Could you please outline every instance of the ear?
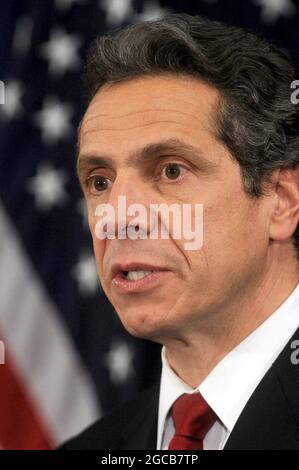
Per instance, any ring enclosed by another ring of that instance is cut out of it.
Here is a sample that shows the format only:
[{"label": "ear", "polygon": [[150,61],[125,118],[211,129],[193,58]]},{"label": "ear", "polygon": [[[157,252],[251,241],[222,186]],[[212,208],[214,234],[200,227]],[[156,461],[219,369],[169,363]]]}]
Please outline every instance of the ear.
[{"label": "ear", "polygon": [[299,218],[299,165],[295,165],[295,166],[275,171],[273,175],[275,203],[270,223],[270,238],[274,240],[283,241],[291,238],[296,229]]}]

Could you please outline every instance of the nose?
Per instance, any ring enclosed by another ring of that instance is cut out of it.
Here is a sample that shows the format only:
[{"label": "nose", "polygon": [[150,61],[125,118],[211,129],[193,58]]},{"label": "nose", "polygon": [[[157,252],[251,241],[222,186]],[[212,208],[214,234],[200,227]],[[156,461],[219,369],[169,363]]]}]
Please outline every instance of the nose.
[{"label": "nose", "polygon": [[151,225],[149,209],[150,205],[151,197],[150,191],[145,182],[139,178],[127,172],[126,175],[119,175],[115,180],[111,189],[107,203],[102,208],[105,212],[105,219],[102,224],[102,228],[110,239],[114,237],[121,239],[128,238],[134,239],[141,238],[147,239],[154,225]]}]

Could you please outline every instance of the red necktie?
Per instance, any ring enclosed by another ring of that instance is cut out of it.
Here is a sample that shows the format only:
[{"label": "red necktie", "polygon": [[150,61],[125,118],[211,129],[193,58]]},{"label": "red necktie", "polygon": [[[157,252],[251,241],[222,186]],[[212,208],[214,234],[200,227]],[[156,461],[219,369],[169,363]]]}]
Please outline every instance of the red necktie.
[{"label": "red necktie", "polygon": [[177,399],[172,408],[172,415],[175,427],[175,434],[170,443],[168,449],[171,450],[202,450],[204,437],[215,422],[217,417],[213,411],[206,402],[199,392],[192,394],[184,394]]}]

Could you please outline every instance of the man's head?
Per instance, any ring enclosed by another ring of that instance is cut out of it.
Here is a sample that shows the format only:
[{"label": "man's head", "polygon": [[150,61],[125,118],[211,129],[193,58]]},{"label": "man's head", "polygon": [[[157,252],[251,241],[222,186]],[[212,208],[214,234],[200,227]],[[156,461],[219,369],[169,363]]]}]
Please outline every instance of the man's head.
[{"label": "man's head", "polygon": [[[298,135],[299,109],[290,102],[291,83],[294,79],[294,71],[284,54],[255,36],[240,29],[186,15],[171,15],[161,20],[137,24],[97,40],[90,53],[87,72],[91,100],[81,124],[78,167],[79,176],[85,195],[98,270],[103,288],[127,329],[133,334],[164,342],[167,337],[183,335],[217,321],[217,315],[239,308],[245,298],[256,290],[261,283],[287,269],[286,261],[297,268],[296,250],[299,203],[299,174],[296,166],[299,160],[299,140]],[[165,240],[120,238],[100,240],[95,236],[96,218],[95,209],[99,204],[108,203],[116,208],[121,195],[126,196],[127,204],[140,203],[148,208],[150,204],[203,204],[203,247],[198,251],[185,251],[183,241],[171,237]],[[160,278],[133,292],[125,291],[111,281],[115,273],[110,270],[117,263],[124,265],[132,262],[164,268]]]}]

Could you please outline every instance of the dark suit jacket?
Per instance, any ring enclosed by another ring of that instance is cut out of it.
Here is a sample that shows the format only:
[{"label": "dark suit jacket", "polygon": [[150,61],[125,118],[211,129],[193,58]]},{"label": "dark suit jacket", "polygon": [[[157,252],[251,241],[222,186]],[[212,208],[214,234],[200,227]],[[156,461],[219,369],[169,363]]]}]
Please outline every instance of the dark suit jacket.
[{"label": "dark suit jacket", "polygon": [[[291,363],[291,354],[295,352],[291,347],[292,340],[299,339],[299,328],[295,334],[260,382],[244,408],[226,444],[224,449],[265,450],[281,449],[288,450],[299,450],[299,365]],[[156,449],[159,388],[159,383],[143,392],[138,398],[120,407],[115,411],[96,422],[78,436],[70,440],[60,447],[61,450],[74,450],[78,449],[97,450],[152,450]]]}]

